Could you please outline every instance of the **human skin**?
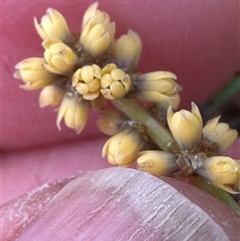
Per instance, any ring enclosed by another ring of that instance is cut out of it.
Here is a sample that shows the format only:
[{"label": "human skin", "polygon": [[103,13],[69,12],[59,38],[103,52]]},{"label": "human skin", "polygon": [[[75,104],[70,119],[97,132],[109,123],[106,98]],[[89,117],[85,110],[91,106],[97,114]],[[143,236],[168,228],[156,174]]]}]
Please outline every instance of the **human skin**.
[{"label": "human skin", "polygon": [[[40,1],[9,0],[3,2],[3,32],[2,41],[3,51],[2,58],[3,62],[1,99],[2,103],[0,111],[2,126],[1,132],[2,204],[40,185],[71,176],[82,171],[97,170],[110,166],[105,159],[101,159],[101,148],[107,138],[98,131],[95,125],[97,113],[92,112],[88,123],[83,133],[77,135],[63,125],[60,133],[55,125],[56,113],[52,108],[39,109],[38,100],[39,91],[28,92],[19,88],[20,81],[13,78],[14,65],[23,59],[29,57],[42,55],[41,41],[33,26],[33,15],[39,19],[44,14],[47,7],[55,8],[65,16],[73,32],[78,32],[81,24],[81,17],[91,1],[52,1],[50,6],[48,0]],[[190,101],[200,104],[221,87],[239,71],[238,40],[238,1],[212,0],[192,1],[188,0],[152,1],[113,1],[101,0],[99,4],[99,8],[109,13],[112,20],[116,22],[117,35],[125,33],[130,29],[137,31],[141,37],[143,45],[143,50],[140,63],[140,71],[145,72],[157,70],[168,70],[174,72],[178,77],[179,84],[183,87],[182,98],[182,106],[190,109]],[[232,222],[224,232],[228,232],[232,239],[237,236],[236,227],[240,222],[231,211],[221,206],[220,210],[212,211],[222,213],[221,217],[215,215],[214,223],[226,216],[226,222]],[[93,195],[95,203],[103,203],[110,195],[113,200],[113,206],[118,204],[118,198],[113,194],[121,185],[121,178],[118,184],[114,182],[110,188],[103,185],[102,189],[104,193]],[[87,181],[91,175],[103,175],[101,170],[96,174],[81,174],[79,179],[74,179],[78,185],[84,185],[85,191],[82,200],[77,196],[75,201],[81,203],[87,198],[86,189],[95,190]],[[137,179],[130,179],[130,183],[140,179],[158,186],[163,185],[161,180],[139,172],[133,174],[127,170],[121,170],[123,174],[136,175]],[[140,207],[148,201],[143,196],[137,210],[133,212],[134,205],[129,205],[129,198],[120,204],[122,209],[129,207],[129,213],[133,214],[128,217],[133,224],[136,220],[135,214],[139,217]],[[30,237],[32,230],[38,230],[33,226],[40,227],[41,222],[45,217],[43,212],[23,232],[22,237]],[[19,221],[7,223],[3,230],[13,236],[19,228],[23,223],[16,225]],[[118,224],[111,229],[121,233],[124,228],[124,216],[120,216]],[[196,211],[198,215],[205,215],[208,195],[199,205],[203,209]],[[179,186],[179,182],[169,181],[171,185],[175,185],[180,192],[186,193],[188,189],[185,185]],[[239,141],[229,153],[235,158],[240,158],[238,150]],[[115,179],[119,169],[110,169]],[[127,193],[127,186],[123,185],[121,196]],[[9,210],[11,203],[3,206],[2,211]],[[94,224],[89,223],[89,234],[94,228]],[[111,231],[107,235],[104,240],[111,240]],[[165,192],[166,198],[170,198],[171,193]],[[137,189],[139,184],[135,183],[132,188]],[[192,203],[191,198],[187,201],[181,196],[185,202]],[[210,198],[210,203],[218,202]],[[136,224],[135,231],[140,228]],[[195,189],[193,196],[198,193]],[[70,189],[73,194],[76,190]],[[77,227],[72,227],[76,231]]]}]

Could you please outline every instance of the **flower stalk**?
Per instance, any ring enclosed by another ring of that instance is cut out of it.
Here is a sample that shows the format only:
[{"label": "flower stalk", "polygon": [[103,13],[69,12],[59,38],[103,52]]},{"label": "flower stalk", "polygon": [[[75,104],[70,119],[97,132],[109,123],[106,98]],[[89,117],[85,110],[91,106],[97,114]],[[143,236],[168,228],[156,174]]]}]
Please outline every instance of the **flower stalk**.
[{"label": "flower stalk", "polygon": [[161,150],[176,153],[178,149],[178,147],[170,132],[155,119],[145,110],[133,100],[125,98],[119,98],[121,99],[116,99],[112,100],[112,102],[116,108],[123,112],[126,115],[131,119],[137,123],[139,123],[145,125],[147,129],[147,134],[151,139]]}]

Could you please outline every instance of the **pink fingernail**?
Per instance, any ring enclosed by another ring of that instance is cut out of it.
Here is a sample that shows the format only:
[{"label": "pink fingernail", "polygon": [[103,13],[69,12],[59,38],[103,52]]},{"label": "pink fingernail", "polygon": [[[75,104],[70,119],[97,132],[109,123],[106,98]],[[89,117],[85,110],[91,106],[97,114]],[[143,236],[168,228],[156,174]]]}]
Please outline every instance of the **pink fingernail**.
[{"label": "pink fingernail", "polygon": [[[137,240],[154,240],[235,240],[237,232],[239,223],[235,220],[226,220],[225,228],[214,219],[214,215],[205,211],[195,203],[191,201],[176,189],[167,183],[151,175],[131,169],[119,168],[110,168],[86,173],[68,182],[63,188],[59,188],[57,194],[51,196],[46,205],[39,209],[42,204],[43,199],[38,198],[37,202],[34,203],[33,210],[37,209],[40,210],[36,218],[30,218],[34,213],[29,214],[30,221],[25,223],[21,227],[13,240],[33,240],[37,241],[50,240],[94,240],[99,241],[104,240]],[[231,238],[229,234],[233,233]]]}]

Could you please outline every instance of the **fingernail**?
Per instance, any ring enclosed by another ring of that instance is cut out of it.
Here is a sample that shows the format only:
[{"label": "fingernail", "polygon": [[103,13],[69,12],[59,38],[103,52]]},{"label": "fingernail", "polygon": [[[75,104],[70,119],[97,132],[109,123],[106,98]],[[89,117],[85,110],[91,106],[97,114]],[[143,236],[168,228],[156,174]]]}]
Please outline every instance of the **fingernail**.
[{"label": "fingernail", "polygon": [[[221,223],[217,215],[198,206],[197,202],[193,201],[182,194],[178,190],[168,183],[149,174],[141,172],[136,170],[123,168],[109,168],[86,173],[68,182],[61,189],[60,187],[55,195],[50,194],[50,199],[41,209],[35,218],[30,218],[33,213],[29,214],[29,221],[25,222],[14,236],[13,240],[42,240],[98,240],[180,240],[231,240],[231,235],[236,238],[238,230],[238,225],[237,218],[231,214],[232,219],[226,219],[225,225]],[[33,210],[42,205],[43,198],[39,197],[36,201],[32,200]],[[218,212],[224,212],[224,208],[216,211]],[[199,191],[195,191],[192,195],[199,194]]]},{"label": "fingernail", "polygon": [[48,204],[57,193],[69,182],[74,178],[67,178],[67,179],[56,181],[52,183],[48,184],[44,184],[17,198],[5,204],[1,207],[1,234],[4,241],[12,240],[26,229],[28,225],[32,223],[38,216],[41,212]]}]

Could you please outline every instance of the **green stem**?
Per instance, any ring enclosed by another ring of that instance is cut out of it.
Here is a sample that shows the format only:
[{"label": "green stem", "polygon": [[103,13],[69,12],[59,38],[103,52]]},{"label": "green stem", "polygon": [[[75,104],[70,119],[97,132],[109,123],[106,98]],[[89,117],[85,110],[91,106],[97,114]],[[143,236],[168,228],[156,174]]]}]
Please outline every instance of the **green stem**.
[{"label": "green stem", "polygon": [[228,83],[218,92],[210,99],[208,100],[216,109],[224,103],[230,100],[235,95],[240,91],[240,76],[238,76],[234,78]]},{"label": "green stem", "polygon": [[231,196],[230,194],[223,190],[213,186],[212,185],[205,182],[202,178],[194,176],[189,176],[191,177],[188,177],[190,181],[193,185],[206,192],[217,198],[219,200],[223,202],[224,203],[238,214],[240,215],[240,207]]},{"label": "green stem", "polygon": [[116,108],[120,110],[128,116],[129,118],[138,123],[140,123],[147,127],[147,134],[157,146],[161,149],[165,151],[176,153],[178,149],[178,147],[170,132],[155,119],[145,110],[137,103],[134,101],[129,99],[123,98],[112,100],[112,102]]}]

